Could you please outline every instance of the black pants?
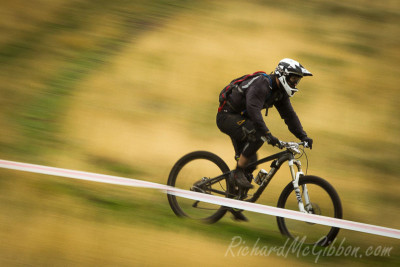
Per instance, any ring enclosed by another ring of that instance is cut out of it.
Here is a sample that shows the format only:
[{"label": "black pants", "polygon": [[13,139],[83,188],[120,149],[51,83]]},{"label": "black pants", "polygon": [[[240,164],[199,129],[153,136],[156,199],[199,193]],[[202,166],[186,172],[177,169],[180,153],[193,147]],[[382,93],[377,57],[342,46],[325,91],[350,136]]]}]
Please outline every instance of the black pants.
[{"label": "black pants", "polygon": [[264,134],[264,133],[255,129],[253,122],[246,117],[240,114],[232,113],[223,110],[217,114],[217,119],[216,119],[218,128],[224,133],[230,136],[233,145],[235,150],[236,158],[237,158],[242,154],[249,159],[249,162],[253,162],[257,160],[257,155],[256,153],[261,146],[262,146],[264,142],[261,138]]}]

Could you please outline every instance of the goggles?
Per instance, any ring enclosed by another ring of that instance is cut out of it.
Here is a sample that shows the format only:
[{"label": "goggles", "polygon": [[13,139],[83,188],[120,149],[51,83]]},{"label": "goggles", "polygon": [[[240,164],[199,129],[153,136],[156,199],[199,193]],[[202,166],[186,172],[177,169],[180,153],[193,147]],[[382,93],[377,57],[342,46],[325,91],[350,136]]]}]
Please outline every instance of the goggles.
[{"label": "goggles", "polygon": [[299,83],[302,78],[301,76],[295,75],[289,75],[287,81],[290,86],[290,87],[295,88],[296,88],[296,87]]}]

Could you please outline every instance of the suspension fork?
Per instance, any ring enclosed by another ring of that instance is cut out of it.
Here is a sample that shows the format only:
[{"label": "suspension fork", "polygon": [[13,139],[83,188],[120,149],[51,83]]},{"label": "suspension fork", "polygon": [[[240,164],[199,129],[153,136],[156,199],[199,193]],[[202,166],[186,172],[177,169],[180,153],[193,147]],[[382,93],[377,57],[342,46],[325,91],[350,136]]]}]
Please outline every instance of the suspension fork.
[{"label": "suspension fork", "polygon": [[[301,162],[298,160],[291,158],[288,162],[292,178],[292,182],[295,193],[297,199],[299,210],[299,211],[307,213],[302,199],[302,195],[299,186],[299,180],[301,176],[304,176],[304,172],[303,174],[301,167]],[[310,201],[307,188],[306,185],[302,185],[302,189],[305,202],[307,208],[310,204]],[[297,168],[297,172],[295,171],[294,166],[295,164]]]}]

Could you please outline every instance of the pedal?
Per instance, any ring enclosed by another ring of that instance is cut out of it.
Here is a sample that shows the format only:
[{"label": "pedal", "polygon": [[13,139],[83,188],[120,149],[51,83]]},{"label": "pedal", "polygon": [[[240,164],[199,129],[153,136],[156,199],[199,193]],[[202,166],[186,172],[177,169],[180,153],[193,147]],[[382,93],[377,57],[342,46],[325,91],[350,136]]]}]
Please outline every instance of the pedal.
[{"label": "pedal", "polygon": [[195,201],[192,205],[192,207],[197,208],[199,202],[200,204],[200,201]]},{"label": "pedal", "polygon": [[239,188],[239,192],[238,197],[239,200],[245,200],[243,199],[247,198],[248,195],[247,194],[249,190],[250,189],[245,189]]}]

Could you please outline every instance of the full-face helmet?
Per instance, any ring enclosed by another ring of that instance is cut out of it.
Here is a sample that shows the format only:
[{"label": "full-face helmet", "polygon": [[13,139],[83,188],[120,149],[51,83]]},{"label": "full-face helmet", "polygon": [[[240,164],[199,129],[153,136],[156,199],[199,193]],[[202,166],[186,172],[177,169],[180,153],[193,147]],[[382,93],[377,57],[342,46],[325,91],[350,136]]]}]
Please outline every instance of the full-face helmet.
[{"label": "full-face helmet", "polygon": [[289,58],[285,58],[280,61],[276,69],[275,68],[275,73],[278,77],[279,81],[289,97],[292,97],[298,90],[296,87],[304,76],[311,76],[313,75],[298,62]]}]

